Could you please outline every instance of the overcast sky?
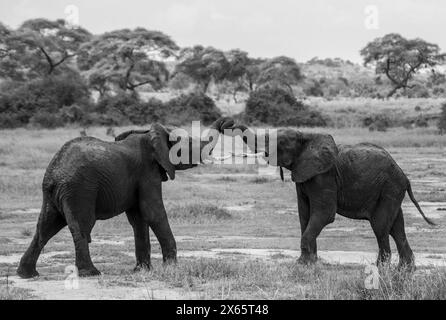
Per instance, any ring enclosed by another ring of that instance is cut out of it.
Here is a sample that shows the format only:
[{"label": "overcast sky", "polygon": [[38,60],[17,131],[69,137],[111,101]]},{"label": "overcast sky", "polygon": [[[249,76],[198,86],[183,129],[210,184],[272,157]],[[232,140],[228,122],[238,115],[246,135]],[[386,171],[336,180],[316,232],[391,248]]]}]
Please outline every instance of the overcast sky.
[{"label": "overcast sky", "polygon": [[[162,31],[168,34],[181,46],[188,46],[196,44],[209,45],[222,49],[239,48],[248,52],[255,57],[270,57],[280,55],[291,56],[301,63],[315,56],[322,57],[339,57],[357,62],[361,61],[359,51],[368,41],[391,32],[396,32],[410,38],[419,37],[437,44],[446,52],[446,1],[441,0],[266,0],[74,0],[0,0],[0,21],[11,27],[16,27],[26,19],[41,17],[53,19],[66,17],[65,9],[70,3],[79,7],[79,23],[93,33],[99,33],[125,27],[133,28],[138,26]],[[375,7],[378,11],[378,26],[375,19]]]}]

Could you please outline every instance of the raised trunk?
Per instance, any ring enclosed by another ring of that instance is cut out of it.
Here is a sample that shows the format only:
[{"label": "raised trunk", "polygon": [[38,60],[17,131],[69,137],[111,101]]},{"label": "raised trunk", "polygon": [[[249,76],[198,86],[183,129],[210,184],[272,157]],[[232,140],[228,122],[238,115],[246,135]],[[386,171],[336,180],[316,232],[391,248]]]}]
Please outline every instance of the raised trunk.
[{"label": "raised trunk", "polygon": [[[222,123],[220,119],[211,124],[210,129],[207,135],[203,138],[193,137],[188,137],[188,149],[189,155],[188,159],[189,163],[182,163],[174,166],[178,170],[185,170],[193,167],[212,157],[209,157],[217,144],[219,136]],[[196,150],[198,146],[199,150]]]}]

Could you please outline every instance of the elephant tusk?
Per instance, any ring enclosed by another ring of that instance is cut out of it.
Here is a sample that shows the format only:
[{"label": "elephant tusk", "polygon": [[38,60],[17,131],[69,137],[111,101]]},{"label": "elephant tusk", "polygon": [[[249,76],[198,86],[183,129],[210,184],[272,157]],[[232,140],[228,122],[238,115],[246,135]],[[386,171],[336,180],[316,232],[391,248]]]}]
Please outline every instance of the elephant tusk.
[{"label": "elephant tusk", "polygon": [[240,154],[240,156],[250,158],[263,157],[265,156],[265,152],[260,152],[256,153],[244,153]]},{"label": "elephant tusk", "polygon": [[219,157],[221,156],[214,156],[213,155],[212,160],[217,161],[223,161],[232,157],[233,155],[232,154],[228,155]]},{"label": "elephant tusk", "polygon": [[231,152],[231,154],[224,156],[211,156],[206,159],[203,159],[202,163],[203,162],[205,164],[212,164],[217,162],[221,162],[234,156],[233,155]]}]

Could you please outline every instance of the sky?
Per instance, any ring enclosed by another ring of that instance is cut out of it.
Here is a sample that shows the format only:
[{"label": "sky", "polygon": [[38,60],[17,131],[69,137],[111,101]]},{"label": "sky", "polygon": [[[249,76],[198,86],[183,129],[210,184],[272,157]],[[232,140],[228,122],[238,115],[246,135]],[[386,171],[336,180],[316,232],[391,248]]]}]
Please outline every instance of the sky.
[{"label": "sky", "polygon": [[223,50],[238,48],[248,52],[254,57],[270,57],[282,55],[290,56],[300,62],[304,62],[316,56],[320,58],[338,57],[356,62],[362,62],[358,51],[376,37],[395,32],[409,38],[419,37],[427,41],[437,44],[446,52],[446,1],[442,0],[157,0],[0,0],[0,22],[14,28],[27,19],[41,17],[50,19],[65,18],[71,14],[66,10],[68,5],[74,5],[78,10],[78,18],[79,24],[95,34],[122,28],[144,27],[148,29],[161,31],[169,35],[181,46],[189,46],[197,44],[213,46]]}]

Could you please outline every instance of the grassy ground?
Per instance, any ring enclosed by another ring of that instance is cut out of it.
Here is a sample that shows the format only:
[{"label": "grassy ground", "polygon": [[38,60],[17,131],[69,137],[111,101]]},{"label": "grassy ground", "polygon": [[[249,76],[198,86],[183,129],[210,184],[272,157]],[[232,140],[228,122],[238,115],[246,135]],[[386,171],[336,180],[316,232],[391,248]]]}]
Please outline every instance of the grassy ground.
[{"label": "grassy ground", "polygon": [[[104,275],[97,281],[101,287],[135,287],[157,281],[172,289],[191,293],[195,298],[328,299],[366,299],[445,298],[445,270],[440,268],[408,277],[391,269],[382,271],[381,290],[364,290],[364,266],[345,264],[331,265],[322,262],[310,267],[300,266],[280,252],[268,259],[253,259],[232,250],[245,248],[256,249],[298,250],[300,239],[295,190],[288,173],[286,183],[281,182],[278,176],[258,176],[255,165],[214,165],[201,167],[178,173],[177,179],[164,184],[164,198],[173,231],[177,239],[179,254],[192,251],[209,252],[216,248],[229,250],[211,258],[204,256],[182,256],[176,266],[162,266],[159,256],[159,247],[153,235],[154,271],[135,274],[131,272],[134,263],[132,231],[124,215],[97,223],[93,231],[91,249],[93,260]],[[41,183],[44,171],[51,158],[64,142],[79,135],[79,128],[49,130],[4,130],[0,132],[0,256],[22,255],[33,235],[41,200]],[[307,131],[330,132],[338,143],[352,143],[369,140],[387,147],[411,180],[415,195],[419,201],[440,203],[438,208],[427,213],[437,222],[444,226],[446,221],[446,191],[446,138],[436,134],[434,129],[393,129],[386,133],[370,132],[366,129],[353,128],[349,129],[312,129]],[[368,223],[351,220],[338,216],[335,222],[324,230],[318,239],[318,249],[330,251],[340,250],[376,252],[376,241]],[[409,241],[415,253],[427,253],[433,256],[446,253],[445,228],[430,229],[415,211],[407,209],[405,215]],[[52,239],[45,249],[46,253],[61,252],[55,256],[39,260],[38,269],[43,280],[53,280],[63,278],[65,266],[74,263],[73,247],[70,233],[65,229]],[[18,262],[0,262],[0,298],[29,298],[32,292],[5,284],[5,276],[13,274]],[[87,134],[110,140],[104,128],[89,128]],[[118,128],[117,133],[128,128]]]}]

